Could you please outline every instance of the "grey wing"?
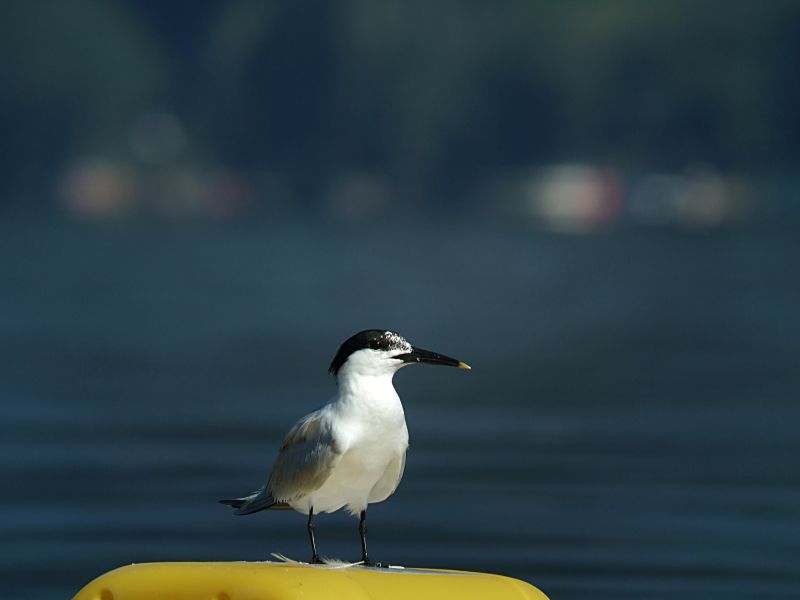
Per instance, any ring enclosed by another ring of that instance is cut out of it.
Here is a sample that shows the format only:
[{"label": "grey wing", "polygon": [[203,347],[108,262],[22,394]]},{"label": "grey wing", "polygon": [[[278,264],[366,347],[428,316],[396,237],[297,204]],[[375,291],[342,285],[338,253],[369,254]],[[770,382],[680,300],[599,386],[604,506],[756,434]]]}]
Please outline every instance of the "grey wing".
[{"label": "grey wing", "polygon": [[326,416],[326,406],[299,420],[285,437],[266,488],[277,502],[289,502],[300,499],[321,487],[328,478],[341,457],[341,451],[337,444]]},{"label": "grey wing", "polygon": [[375,485],[370,492],[368,499],[369,503],[381,502],[390,496],[397,488],[402,478],[404,471],[406,459],[406,451],[404,451],[398,456],[390,461],[382,477]]}]

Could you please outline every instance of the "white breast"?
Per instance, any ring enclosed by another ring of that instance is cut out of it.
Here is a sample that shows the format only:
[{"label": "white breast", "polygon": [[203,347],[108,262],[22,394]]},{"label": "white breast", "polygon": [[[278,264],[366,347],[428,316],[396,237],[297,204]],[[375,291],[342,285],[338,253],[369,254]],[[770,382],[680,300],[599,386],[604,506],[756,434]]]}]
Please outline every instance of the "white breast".
[{"label": "white breast", "polygon": [[401,402],[389,380],[388,390],[385,385],[377,389],[359,389],[356,394],[341,395],[332,407],[333,434],[343,454],[322,487],[292,505],[294,509],[304,513],[313,507],[315,513],[332,512],[346,506],[349,512],[357,514],[366,509],[368,503],[382,501],[392,493],[399,483],[408,443],[408,433]]}]

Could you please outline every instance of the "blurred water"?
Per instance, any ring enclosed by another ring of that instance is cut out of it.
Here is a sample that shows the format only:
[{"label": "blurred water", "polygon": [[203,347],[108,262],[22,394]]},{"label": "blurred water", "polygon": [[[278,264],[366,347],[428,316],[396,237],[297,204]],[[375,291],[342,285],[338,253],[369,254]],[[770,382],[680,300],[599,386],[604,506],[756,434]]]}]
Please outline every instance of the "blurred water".
[{"label": "blurred water", "polygon": [[[395,497],[370,509],[370,549],[376,560],[416,566],[486,570],[521,577],[539,586],[554,599],[593,598],[604,592],[616,598],[788,598],[800,595],[800,452],[797,359],[800,245],[794,231],[681,232],[633,230],[587,236],[560,236],[518,227],[462,223],[338,228],[309,224],[69,223],[45,219],[6,218],[0,224],[0,475],[0,569],[6,598],[67,598],[97,574],[125,563],[165,560],[263,560],[274,550],[303,560],[308,555],[304,518],[290,511],[237,518],[215,500],[260,486],[286,428],[334,392],[326,367],[341,340],[362,327],[394,327],[419,345],[456,356],[474,365],[471,372],[423,367],[403,370],[395,380],[405,404],[412,439],[405,478]],[[338,513],[317,519],[322,554],[355,560],[359,553],[356,520]]]}]

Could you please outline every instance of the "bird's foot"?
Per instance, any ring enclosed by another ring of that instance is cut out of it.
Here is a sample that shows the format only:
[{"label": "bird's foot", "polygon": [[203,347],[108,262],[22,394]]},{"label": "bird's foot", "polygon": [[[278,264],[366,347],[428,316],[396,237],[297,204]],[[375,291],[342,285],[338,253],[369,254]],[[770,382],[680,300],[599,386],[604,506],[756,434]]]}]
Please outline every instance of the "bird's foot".
[{"label": "bird's foot", "polygon": [[318,555],[314,554],[310,560],[310,564],[325,564],[324,562]]},{"label": "bird's foot", "polygon": [[373,562],[368,559],[362,558],[359,564],[366,567],[381,568],[388,568],[390,565],[377,562]]}]

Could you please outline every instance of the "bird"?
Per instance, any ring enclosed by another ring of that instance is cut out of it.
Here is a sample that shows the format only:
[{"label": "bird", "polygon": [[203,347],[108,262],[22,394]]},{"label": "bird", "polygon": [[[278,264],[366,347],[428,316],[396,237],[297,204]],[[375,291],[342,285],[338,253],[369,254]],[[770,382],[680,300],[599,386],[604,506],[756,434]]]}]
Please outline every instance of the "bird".
[{"label": "bird", "polygon": [[366,512],[369,504],[384,501],[395,492],[403,475],[409,436],[402,403],[392,383],[393,375],[404,366],[422,363],[455,367],[470,370],[470,366],[459,360],[414,346],[398,333],[383,329],[367,329],[354,334],[341,345],[329,366],[329,372],[336,380],[337,392],[328,403],[298,420],[284,438],[265,485],[247,496],[218,501],[234,508],[237,515],[247,515],[269,509],[292,509],[307,516],[307,531],[312,551],[311,564],[322,564],[316,545],[314,516],[320,513],[331,513],[344,508],[353,516],[358,516],[361,547],[361,565],[381,566],[369,560],[366,538]]}]

